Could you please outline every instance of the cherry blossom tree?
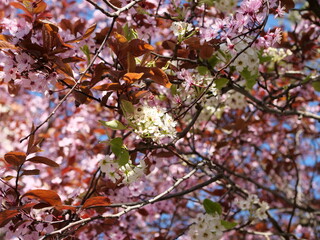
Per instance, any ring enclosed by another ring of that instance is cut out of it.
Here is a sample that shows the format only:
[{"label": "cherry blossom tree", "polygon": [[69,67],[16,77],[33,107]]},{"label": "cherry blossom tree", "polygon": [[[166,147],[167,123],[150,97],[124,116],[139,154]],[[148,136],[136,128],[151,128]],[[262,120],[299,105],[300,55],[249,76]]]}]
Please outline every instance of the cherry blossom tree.
[{"label": "cherry blossom tree", "polygon": [[185,1],[143,0],[60,0],[1,0],[0,5],[0,194],[0,239],[181,239],[318,239],[320,230],[320,158],[319,128],[320,114],[320,75],[319,70],[320,2],[316,0],[190,0]]}]

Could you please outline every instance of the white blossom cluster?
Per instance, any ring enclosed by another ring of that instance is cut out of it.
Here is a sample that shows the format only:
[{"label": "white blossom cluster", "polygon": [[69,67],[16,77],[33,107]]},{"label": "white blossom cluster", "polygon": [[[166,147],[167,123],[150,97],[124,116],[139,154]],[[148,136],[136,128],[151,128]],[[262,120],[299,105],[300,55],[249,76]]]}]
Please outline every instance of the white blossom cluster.
[{"label": "white blossom cluster", "polygon": [[221,219],[220,215],[216,214],[210,215],[212,214],[198,214],[193,225],[190,227],[189,232],[189,236],[190,236],[192,240],[218,240],[222,237],[224,229],[225,230],[226,230],[224,226],[221,223]]},{"label": "white blossom cluster", "polygon": [[100,168],[101,172],[105,173],[108,178],[114,183],[115,183],[122,178],[118,171],[119,167],[118,163],[114,162],[112,158],[108,156],[105,157],[105,158],[100,161]]},{"label": "white blossom cluster", "polygon": [[139,179],[145,174],[146,165],[144,161],[145,160],[141,160],[139,165],[136,166],[130,163],[128,163],[125,165],[121,167],[112,158],[108,156],[105,157],[105,158],[100,161],[100,168],[101,172],[105,173],[108,178],[114,183],[117,183],[118,180],[122,179],[121,183],[126,184],[130,184],[137,181]]},{"label": "white blossom cluster", "polygon": [[222,103],[221,93],[220,92],[218,88],[217,90],[215,83],[213,83],[209,89],[208,94],[201,99],[203,103],[203,109],[200,116],[199,115],[199,119],[206,120],[206,121],[209,120],[212,115],[219,116],[220,116],[223,111],[222,105],[219,103]]},{"label": "white blossom cluster", "polygon": [[175,128],[177,124],[169,114],[162,108],[156,106],[152,107],[146,105],[142,105],[134,110],[134,115],[129,119],[134,126],[134,130],[140,137],[145,138],[150,138],[159,143],[163,138],[168,137],[172,139],[176,137],[176,130]]},{"label": "white blossom cluster", "polygon": [[288,49],[286,50],[282,48],[277,48],[269,47],[269,48],[264,50],[264,56],[269,56],[271,57],[271,61],[275,62],[279,62],[280,61],[286,57],[292,55],[293,53]]},{"label": "white blossom cluster", "polygon": [[182,37],[185,36],[186,33],[190,32],[193,28],[192,24],[184,22],[173,22],[170,28],[173,32],[174,35],[178,37]]},{"label": "white blossom cluster", "polygon": [[[259,64],[259,60],[257,52],[252,48],[251,47],[247,49],[236,58],[232,65],[236,67],[236,69],[239,73],[243,71],[246,67],[251,73],[256,73],[258,70]],[[236,44],[235,49],[238,52],[242,51],[247,45],[247,44],[241,42],[241,43]]]},{"label": "white blossom cluster", "polygon": [[240,208],[243,210],[247,210],[250,212],[250,216],[253,218],[261,220],[267,219],[268,218],[267,211],[269,209],[269,205],[265,202],[263,201],[261,202],[257,196],[258,195],[250,194],[247,198],[246,200],[239,200],[238,203],[239,208]]},{"label": "white blossom cluster", "polygon": [[247,102],[245,98],[245,96],[240,93],[233,90],[229,90],[225,95],[226,98],[224,103],[226,104],[224,105],[232,109],[242,109],[246,107],[247,106]]},{"label": "white blossom cluster", "polygon": [[132,164],[128,163],[124,166],[120,168],[120,170],[123,174],[124,178],[123,183],[128,184],[130,184],[137,181],[139,179],[144,175],[145,175],[146,164],[145,164],[144,160],[141,160],[139,164],[139,165],[136,166]]}]

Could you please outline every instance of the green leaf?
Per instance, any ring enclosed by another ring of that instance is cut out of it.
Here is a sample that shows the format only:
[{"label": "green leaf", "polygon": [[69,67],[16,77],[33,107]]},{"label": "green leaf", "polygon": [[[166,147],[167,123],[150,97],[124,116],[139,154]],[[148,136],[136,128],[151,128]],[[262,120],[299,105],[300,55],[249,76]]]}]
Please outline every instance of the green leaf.
[{"label": "green leaf", "polygon": [[119,166],[123,166],[127,164],[128,163],[130,158],[129,153],[126,149],[122,148],[122,149],[119,155],[118,156],[117,161],[119,165]]},{"label": "green leaf", "polygon": [[311,74],[307,76],[302,82],[302,84],[304,84],[308,82],[311,78],[312,75]]},{"label": "green leaf", "polygon": [[84,53],[87,58],[87,62],[90,63],[91,59],[90,55],[90,51],[88,45],[84,45],[83,47],[80,47],[80,50]]},{"label": "green leaf", "polygon": [[134,114],[134,108],[133,104],[129,101],[125,100],[121,100],[121,108],[125,116],[128,117]]},{"label": "green leaf", "polygon": [[247,67],[240,73],[243,78],[245,78],[246,82],[246,87],[251,90],[255,84],[257,79],[259,75],[258,73],[252,74],[251,73],[248,69]]},{"label": "green leaf", "polygon": [[172,84],[170,88],[171,92],[172,95],[176,95],[178,93],[177,90],[177,84]]},{"label": "green leaf", "polygon": [[220,79],[216,79],[214,82],[216,86],[217,89],[221,90],[222,88],[226,86],[229,80],[226,78],[218,78]]},{"label": "green leaf", "polygon": [[222,208],[220,204],[216,202],[214,202],[208,199],[205,199],[203,202],[203,203],[205,210],[208,214],[217,213],[220,215],[222,214]]},{"label": "green leaf", "polygon": [[226,220],[221,220],[221,225],[222,225],[228,230],[232,229],[239,224],[235,222],[224,221]]},{"label": "green leaf", "polygon": [[319,92],[320,92],[320,82],[318,81],[314,81],[316,82],[312,82],[312,85],[315,90]]},{"label": "green leaf", "polygon": [[200,75],[206,75],[209,71],[207,67],[203,66],[198,66],[197,69]]},{"label": "green leaf", "polygon": [[218,57],[214,55],[208,60],[208,62],[213,69],[215,66],[219,61]]},{"label": "green leaf", "polygon": [[122,138],[115,138],[111,140],[110,143],[111,147],[111,151],[118,157],[120,154],[122,150],[123,146],[123,142]]},{"label": "green leaf", "polygon": [[128,23],[127,22],[123,28],[124,35],[127,40],[129,41],[133,39],[138,38],[138,34],[137,33],[134,29],[129,27]]},{"label": "green leaf", "polygon": [[101,124],[114,130],[122,130],[126,129],[126,125],[125,127],[121,122],[117,120],[107,121],[103,121],[99,120],[99,121]]}]

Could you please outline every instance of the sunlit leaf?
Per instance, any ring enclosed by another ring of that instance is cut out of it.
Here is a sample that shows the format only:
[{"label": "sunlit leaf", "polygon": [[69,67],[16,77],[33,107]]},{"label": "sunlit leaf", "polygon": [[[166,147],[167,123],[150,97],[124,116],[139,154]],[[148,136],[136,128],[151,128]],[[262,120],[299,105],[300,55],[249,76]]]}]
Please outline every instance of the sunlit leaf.
[{"label": "sunlit leaf", "polygon": [[120,83],[108,83],[100,85],[99,85],[92,88],[93,89],[99,91],[116,91],[122,89],[122,85],[121,87]]},{"label": "sunlit leaf", "polygon": [[74,78],[73,75],[73,71],[69,64],[68,63],[64,63],[62,59],[59,57],[55,57],[54,59],[54,63],[55,63],[57,68],[67,75],[73,78]]},{"label": "sunlit leaf", "polygon": [[142,98],[146,96],[146,95],[150,93],[149,91],[145,90],[141,91],[139,91],[135,92],[133,96],[135,100],[136,99],[137,100]]},{"label": "sunlit leaf", "polygon": [[11,2],[10,5],[18,9],[19,9],[23,10],[26,14],[32,17],[31,13],[29,11],[26,7],[21,4],[17,2]]},{"label": "sunlit leaf", "polygon": [[105,126],[110,128],[114,130],[123,130],[127,128],[119,121],[117,120],[105,121],[100,121],[102,120],[98,121],[101,123]]},{"label": "sunlit leaf", "polygon": [[111,203],[110,199],[107,197],[99,196],[97,197],[92,197],[86,200],[82,207],[84,209],[91,207],[102,206],[109,206]]},{"label": "sunlit leaf", "polygon": [[35,163],[39,163],[47,165],[53,167],[59,167],[59,164],[58,164],[52,160],[51,160],[48,158],[41,156],[36,156],[34,157],[33,157],[27,160],[27,161]]},{"label": "sunlit leaf", "polygon": [[26,192],[23,196],[22,194],[21,198],[26,197],[32,198],[36,199],[41,200],[52,206],[55,206],[62,205],[62,203],[61,199],[57,193],[56,192],[51,190],[47,190],[37,189],[38,190],[33,190]]},{"label": "sunlit leaf", "polygon": [[166,88],[170,88],[172,84],[170,82],[168,77],[164,71],[159,68],[155,67],[136,67],[136,72],[143,72],[145,78],[149,78],[153,80],[157,84],[165,86]]},{"label": "sunlit leaf", "polygon": [[46,10],[47,4],[42,0],[43,1],[38,1],[38,3],[37,4],[33,6],[32,13],[37,14],[44,12]]},{"label": "sunlit leaf", "polygon": [[72,40],[66,41],[66,43],[70,43],[79,42],[89,37],[90,37],[90,36],[94,31],[96,27],[97,24],[96,23],[92,25],[85,31],[85,33],[81,36]]},{"label": "sunlit leaf", "polygon": [[9,221],[17,215],[19,214],[19,211],[17,210],[4,210],[0,212],[0,227],[4,227]]},{"label": "sunlit leaf", "polygon": [[0,49],[17,49],[16,46],[6,41],[2,40],[0,40]]},{"label": "sunlit leaf", "polygon": [[145,74],[143,73],[126,73],[123,77],[124,80],[129,84],[131,84],[140,79],[141,79],[141,77]]},{"label": "sunlit leaf", "polygon": [[90,51],[88,45],[82,45],[84,46],[80,47],[80,50],[84,53],[87,58],[87,63],[90,63],[91,56],[90,55]]},{"label": "sunlit leaf", "polygon": [[24,163],[26,159],[26,154],[23,152],[17,152],[11,151],[13,152],[10,152],[6,154],[5,154],[4,158],[7,163],[11,165],[18,166]]},{"label": "sunlit leaf", "polygon": [[9,175],[8,176],[2,177],[0,178],[5,181],[9,181],[14,178],[16,177]]},{"label": "sunlit leaf", "polygon": [[73,62],[71,63],[85,61],[85,59],[80,57],[74,56],[72,57],[70,57],[62,59],[64,63],[70,63]]},{"label": "sunlit leaf", "polygon": [[54,207],[56,208],[54,209],[61,210],[69,210],[73,212],[76,212],[77,208],[72,206],[64,205],[59,205]]},{"label": "sunlit leaf", "polygon": [[129,42],[129,47],[128,49],[130,52],[134,57],[138,57],[150,51],[152,51],[154,50],[153,46],[152,46],[144,41],[140,39],[134,39]]}]

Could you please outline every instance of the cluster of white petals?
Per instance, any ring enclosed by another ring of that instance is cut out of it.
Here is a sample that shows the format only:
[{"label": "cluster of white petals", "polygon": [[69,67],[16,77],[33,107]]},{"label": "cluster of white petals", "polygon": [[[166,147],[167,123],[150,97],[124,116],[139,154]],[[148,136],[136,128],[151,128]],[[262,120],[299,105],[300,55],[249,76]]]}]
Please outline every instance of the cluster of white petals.
[{"label": "cluster of white petals", "polygon": [[226,230],[224,226],[221,223],[221,219],[220,215],[216,214],[210,215],[212,214],[198,214],[198,215],[195,220],[193,225],[190,227],[189,232],[189,236],[190,236],[192,240],[218,240],[222,237],[224,229],[225,230]]},{"label": "cluster of white petals", "polygon": [[293,54],[289,49],[277,48],[269,47],[269,48],[264,50],[264,56],[268,56],[271,57],[271,61],[276,62],[278,62],[285,58],[285,57],[289,56]]},{"label": "cluster of white petals", "polygon": [[128,163],[124,166],[120,168],[120,171],[123,173],[124,177],[123,183],[128,184],[135,182],[143,176],[145,175],[146,164],[145,164],[144,160],[141,160],[139,165],[135,166],[129,163]]},{"label": "cluster of white petals", "polygon": [[230,108],[231,109],[242,109],[246,107],[247,106],[247,102],[245,96],[240,93],[233,90],[229,90],[225,95],[226,98],[224,104],[225,102],[225,106]]},{"label": "cluster of white petals", "polygon": [[134,126],[134,130],[140,137],[145,138],[150,138],[159,143],[163,138],[168,137],[172,139],[176,137],[176,130],[175,128],[177,124],[169,114],[162,108],[156,106],[152,107],[146,105],[142,105],[134,110],[134,115],[129,119]]},{"label": "cluster of white petals", "polygon": [[186,32],[187,33],[194,29],[193,28],[192,24],[184,22],[173,22],[170,28],[173,32],[174,35],[178,37],[185,36]]},{"label": "cluster of white petals", "polygon": [[261,220],[267,219],[268,218],[267,211],[269,208],[269,204],[263,201],[261,202],[257,195],[251,194],[244,200],[238,200],[238,206],[243,210],[248,210],[250,213],[251,217]]},{"label": "cluster of white petals", "polygon": [[114,183],[115,183],[122,178],[118,171],[119,167],[118,163],[114,162],[114,161],[111,157],[107,156],[105,158],[100,161],[100,168],[101,172],[105,173],[108,178]]},{"label": "cluster of white petals", "polygon": [[[124,184],[130,184],[137,181],[139,179],[143,176],[145,175],[146,165],[144,161],[145,160],[141,160],[139,165],[136,166],[131,163],[127,163],[127,164],[121,167],[109,156],[106,156],[105,158],[100,161],[100,168],[101,172],[105,173],[108,179],[109,178],[113,183]],[[118,181],[122,179],[121,183]]]},{"label": "cluster of white petals", "polygon": [[[252,73],[256,73],[258,70],[259,64],[259,60],[257,52],[252,48],[251,47],[247,49],[237,57],[232,65],[236,67],[236,70],[240,73],[246,68]],[[235,50],[238,52],[244,50],[247,45],[246,43],[241,42],[235,45]]]}]

